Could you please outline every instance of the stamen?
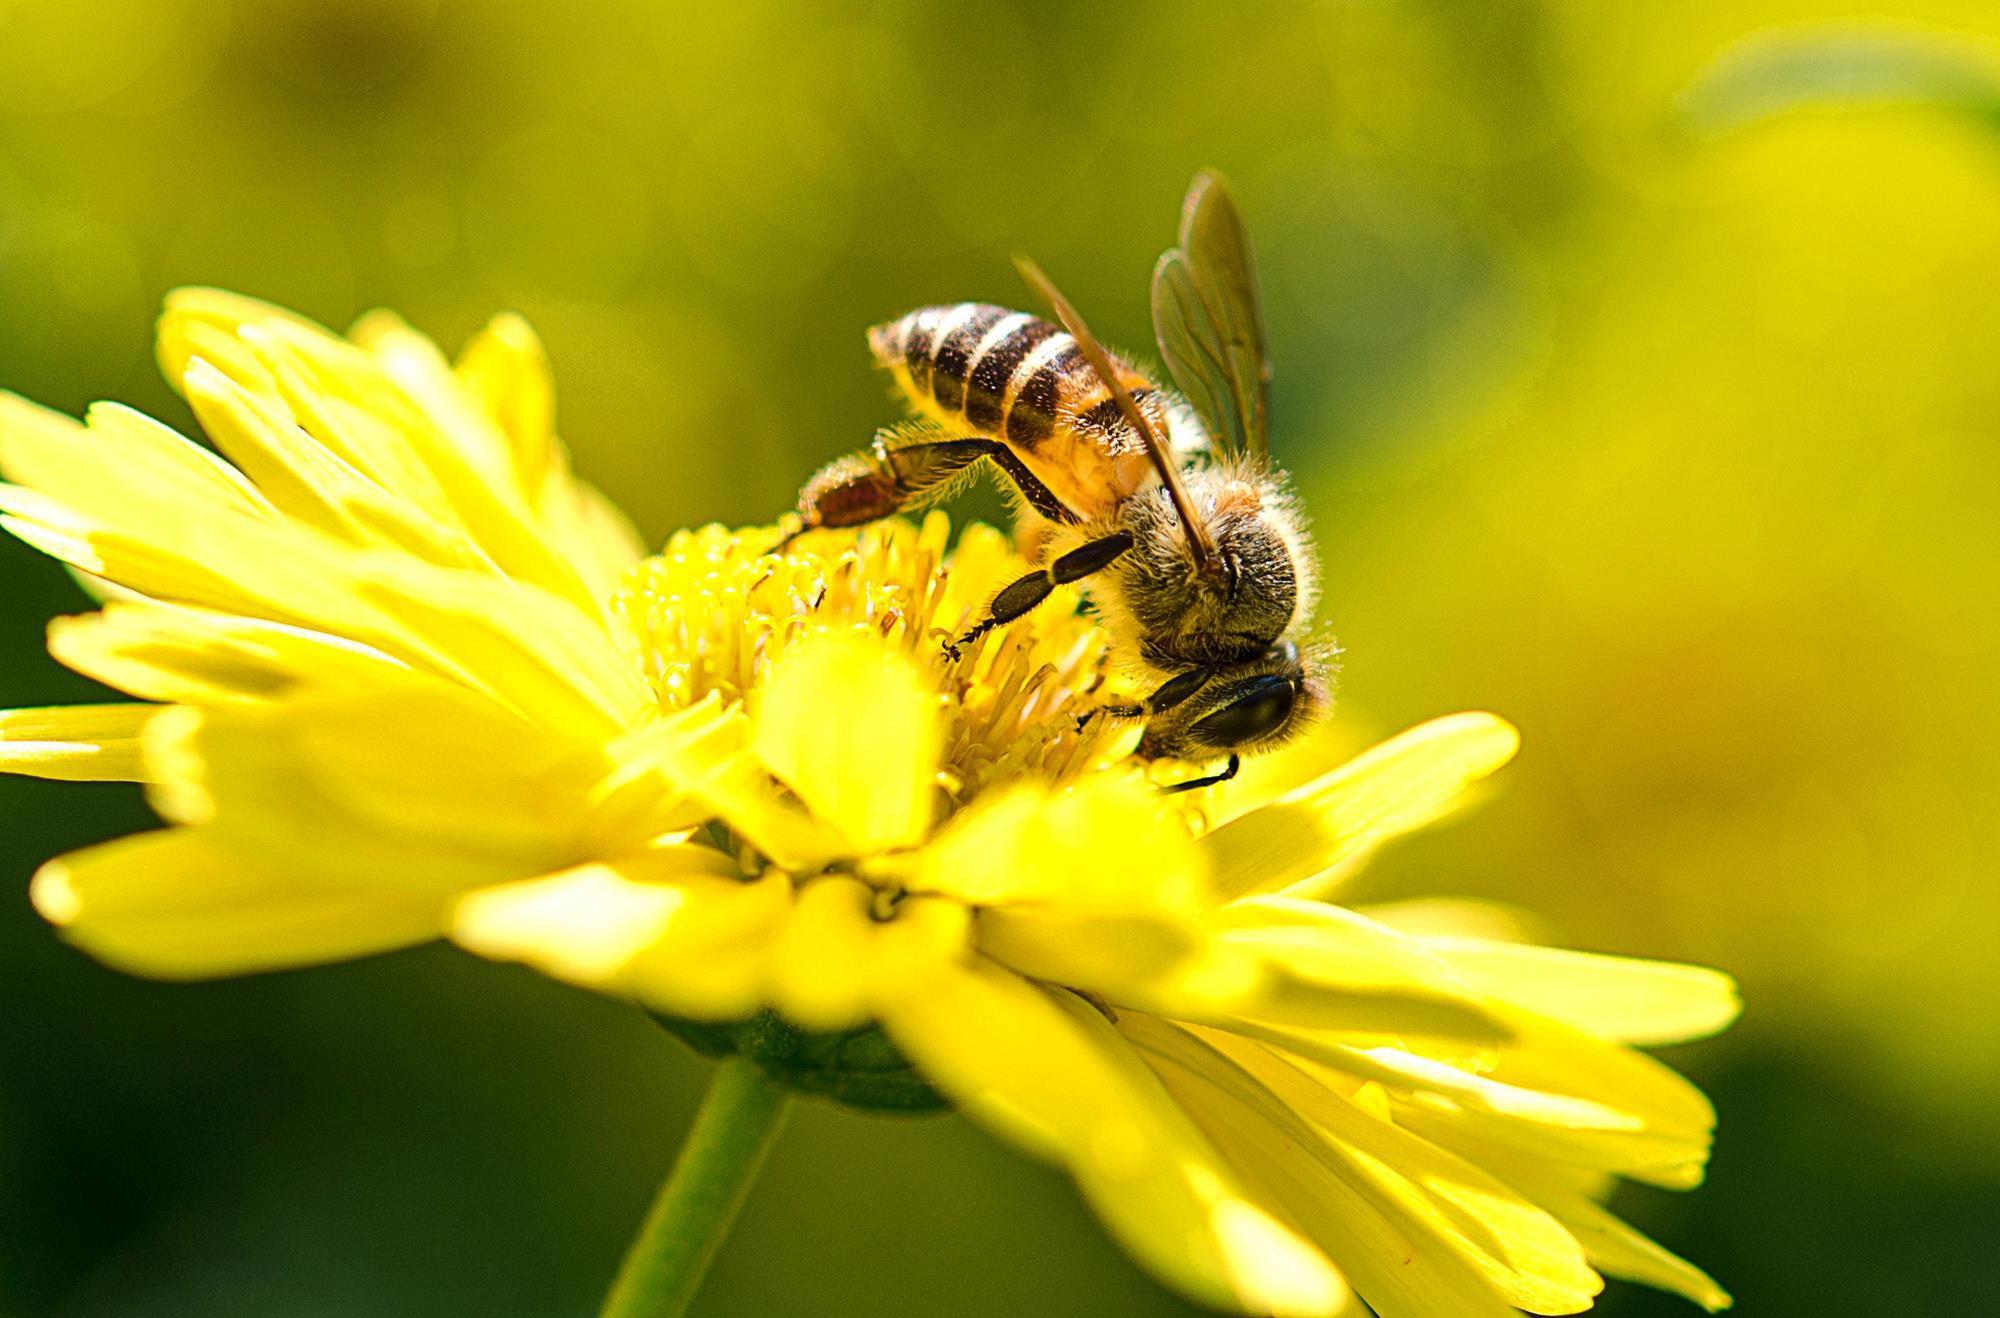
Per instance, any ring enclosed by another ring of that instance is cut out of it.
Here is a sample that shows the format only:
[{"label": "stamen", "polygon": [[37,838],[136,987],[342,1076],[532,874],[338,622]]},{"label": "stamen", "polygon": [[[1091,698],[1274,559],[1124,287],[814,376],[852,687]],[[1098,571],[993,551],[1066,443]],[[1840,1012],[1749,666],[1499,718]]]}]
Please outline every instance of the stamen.
[{"label": "stamen", "polygon": [[852,531],[820,530],[793,540],[782,557],[769,554],[785,527],[730,531],[715,525],[677,534],[660,553],[631,569],[617,610],[662,708],[683,708],[714,694],[741,701],[800,638],[826,630],[866,629],[900,647],[936,679],[946,723],[941,776],[953,784],[951,799],[965,801],[1002,776],[1067,781],[1109,760],[1118,736],[1096,726],[1077,727],[1076,714],[1103,678],[1108,636],[1094,620],[1079,614],[1075,589],[1065,588],[1034,612],[965,648],[960,662],[948,662],[944,642],[968,629],[996,591],[1028,569],[1000,531],[973,525],[947,553],[950,526],[943,514],[934,512],[919,526],[896,520]]}]

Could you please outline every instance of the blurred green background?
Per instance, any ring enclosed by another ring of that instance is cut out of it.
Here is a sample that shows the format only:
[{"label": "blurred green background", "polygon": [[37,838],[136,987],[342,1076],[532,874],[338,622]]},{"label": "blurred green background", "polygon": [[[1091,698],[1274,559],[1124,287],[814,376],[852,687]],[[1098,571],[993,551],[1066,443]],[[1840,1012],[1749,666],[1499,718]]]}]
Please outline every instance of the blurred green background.
[{"label": "blurred green background", "polygon": [[[1705,133],[1677,124],[1687,88],[1748,35],[1846,15],[1862,37],[1936,42],[1992,67],[1992,5],[1467,0],[1463,3],[845,4],[458,4],[435,0],[0,0],[0,383],[69,411],[108,396],[187,424],[151,365],[149,324],[165,289],[203,281],[262,295],[336,325],[388,304],[454,348],[496,308],[526,312],[548,340],[577,461],[657,538],[688,522],[767,520],[814,466],[893,417],[861,328],[928,301],[1022,299],[1007,257],[1031,248],[1112,341],[1146,345],[1146,278],[1196,166],[1231,174],[1260,248],[1277,373],[1277,445],[1305,486],[1327,563],[1325,619],[1347,646],[1341,726],[1354,740],[1462,707],[1494,707],[1525,728],[1526,752],[1483,811],[1385,857],[1359,894],[1480,893],[1532,908],[1564,942],[1712,962],[1742,977],[1751,1011],[1734,1034],[1672,1055],[1718,1098],[1724,1123],[1709,1187],[1690,1198],[1632,1191],[1620,1208],[1721,1277],[1749,1315],[1963,1315],[2000,1312],[1999,974],[2000,753],[2000,139],[1990,107],[1811,107]],[[227,984],[167,987],[119,977],[60,945],[27,907],[26,876],[49,854],[145,824],[136,790],[0,780],[0,1315],[588,1315],[690,1114],[705,1066],[625,1008],[441,950]],[[1125,1264],[1059,1182],[950,1118],[895,1123],[802,1107],[697,1309],[707,1315],[1156,1315],[1188,1312]],[[43,619],[84,602],[54,566],[0,543],[0,706],[92,698],[41,654]],[[1601,1313],[1692,1313],[1678,1302],[1615,1285]]]}]

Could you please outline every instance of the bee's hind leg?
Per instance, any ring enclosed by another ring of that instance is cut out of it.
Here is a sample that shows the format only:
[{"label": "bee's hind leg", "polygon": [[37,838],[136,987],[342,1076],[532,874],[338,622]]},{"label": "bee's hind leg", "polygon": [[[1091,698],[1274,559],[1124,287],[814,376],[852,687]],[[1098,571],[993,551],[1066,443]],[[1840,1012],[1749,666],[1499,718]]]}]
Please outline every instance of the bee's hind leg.
[{"label": "bee's hind leg", "polygon": [[948,492],[952,482],[974,463],[990,459],[1019,491],[1024,501],[1045,519],[1066,524],[1077,518],[1002,442],[977,437],[894,444],[879,438],[867,449],[840,457],[812,476],[799,495],[800,527],[775,547],[780,550],[807,531],[859,526],[920,506]]},{"label": "bee's hind leg", "polygon": [[1059,556],[1047,567],[1024,575],[1000,590],[990,603],[987,616],[946,647],[947,653],[956,660],[961,648],[996,628],[1022,616],[1046,599],[1058,585],[1071,583],[1105,569],[1133,546],[1132,533],[1120,531],[1088,542]]},{"label": "bee's hind leg", "polygon": [[955,473],[964,462],[927,480],[926,472],[910,470],[895,457],[890,447],[879,439],[866,450],[843,455],[816,472],[801,489],[798,504],[802,524],[775,548],[782,549],[807,531],[858,526],[892,515],[920,499],[925,491]]}]

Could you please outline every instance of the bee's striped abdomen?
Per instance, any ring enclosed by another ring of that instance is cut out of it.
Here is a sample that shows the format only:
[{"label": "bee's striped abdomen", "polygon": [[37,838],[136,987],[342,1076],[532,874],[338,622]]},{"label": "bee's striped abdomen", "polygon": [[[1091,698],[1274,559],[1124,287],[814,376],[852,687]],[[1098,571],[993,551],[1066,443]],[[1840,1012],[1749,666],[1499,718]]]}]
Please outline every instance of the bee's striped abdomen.
[{"label": "bee's striped abdomen", "polygon": [[[1004,441],[1068,509],[1087,517],[1104,516],[1149,478],[1145,447],[1070,334],[1043,319],[989,304],[965,303],[923,308],[869,331],[870,346],[918,411],[950,433]],[[1117,378],[1162,437],[1167,434],[1166,398],[1140,373],[1114,357]]]},{"label": "bee's striped abdomen", "polygon": [[[870,344],[879,361],[892,370],[919,410],[948,429],[1005,441],[1074,510],[1095,516],[1131,493],[1145,477],[1144,445],[1071,335],[1045,320],[989,304],[966,303],[921,309],[870,331]],[[1161,435],[1168,433],[1165,399],[1143,375],[1114,357],[1118,379]]]},{"label": "bee's striped abdomen", "polygon": [[1049,322],[1016,312],[993,328],[988,341],[982,344],[968,377],[964,410],[968,421],[985,433],[998,434],[1005,428],[1009,388],[1029,356],[1041,345],[1060,334]]},{"label": "bee's striped abdomen", "polygon": [[989,304],[966,303],[950,306],[924,308],[870,331],[870,343],[879,360],[905,377],[916,402],[947,420],[962,417],[970,430],[1032,449],[1056,429],[1061,400],[1097,383],[1070,336],[1043,319]]},{"label": "bee's striped abdomen", "polygon": [[1090,369],[1071,336],[1043,322],[1037,322],[1047,331],[1015,367],[1005,393],[1002,410],[1003,435],[1009,442],[1032,449],[1046,439],[1055,428],[1064,381]]}]

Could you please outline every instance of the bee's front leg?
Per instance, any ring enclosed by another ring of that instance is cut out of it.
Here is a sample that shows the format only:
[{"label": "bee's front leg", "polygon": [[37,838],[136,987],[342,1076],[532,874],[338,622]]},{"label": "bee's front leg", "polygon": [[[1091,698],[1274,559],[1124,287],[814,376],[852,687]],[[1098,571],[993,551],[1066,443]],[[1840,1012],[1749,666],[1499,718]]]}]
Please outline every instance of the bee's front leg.
[{"label": "bee's front leg", "polygon": [[1134,542],[1132,533],[1120,531],[1088,542],[1058,557],[1046,568],[1026,574],[1001,589],[989,604],[987,616],[945,648],[954,661],[959,657],[961,648],[997,627],[1021,617],[1047,598],[1057,585],[1075,582],[1108,567],[1131,548]]},{"label": "bee's front leg", "polygon": [[1166,794],[1179,793],[1213,786],[1233,779],[1240,770],[1241,758],[1238,753],[1231,753],[1228,757],[1225,767],[1215,773],[1169,785],[1159,789]]},{"label": "bee's front leg", "polygon": [[1081,734],[1093,719],[1100,716],[1115,719],[1127,720],[1145,718],[1149,711],[1144,703],[1122,703],[1112,702],[1092,707],[1076,718],[1076,730]]},{"label": "bee's front leg", "polygon": [[1101,714],[1108,717],[1126,719],[1148,718],[1174,708],[1198,692],[1214,676],[1210,669],[1195,669],[1177,675],[1164,683],[1141,703],[1111,703],[1097,706],[1078,718],[1077,731],[1082,731],[1092,717]]}]

